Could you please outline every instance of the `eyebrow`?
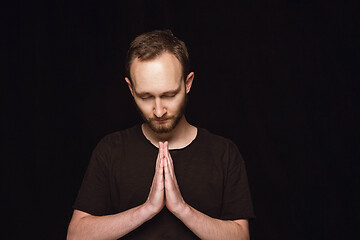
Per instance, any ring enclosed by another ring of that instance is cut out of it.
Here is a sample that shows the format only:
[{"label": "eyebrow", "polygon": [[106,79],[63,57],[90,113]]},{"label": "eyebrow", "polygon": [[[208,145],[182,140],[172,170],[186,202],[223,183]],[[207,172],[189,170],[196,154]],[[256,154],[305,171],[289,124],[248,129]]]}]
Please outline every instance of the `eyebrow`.
[{"label": "eyebrow", "polygon": [[[161,93],[162,96],[165,95],[178,94],[176,93],[180,92],[181,88],[181,85],[178,85],[180,86],[176,89],[168,91]],[[136,95],[138,96],[142,96],[153,95],[149,92],[138,92],[135,90],[134,90]]]}]

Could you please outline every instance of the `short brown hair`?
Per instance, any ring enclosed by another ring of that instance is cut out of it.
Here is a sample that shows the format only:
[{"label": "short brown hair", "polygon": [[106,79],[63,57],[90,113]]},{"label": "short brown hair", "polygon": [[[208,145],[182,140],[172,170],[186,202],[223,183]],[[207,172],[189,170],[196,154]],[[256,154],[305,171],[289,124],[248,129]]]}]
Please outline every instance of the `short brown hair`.
[{"label": "short brown hair", "polygon": [[126,76],[130,78],[130,68],[133,61],[137,58],[142,61],[150,60],[154,59],[162,54],[162,53],[167,52],[173,54],[180,62],[182,66],[183,74],[183,79],[189,72],[190,65],[188,52],[185,43],[179,39],[169,30],[155,30],[150,32],[142,34],[136,37],[131,43],[128,50],[125,63]]}]

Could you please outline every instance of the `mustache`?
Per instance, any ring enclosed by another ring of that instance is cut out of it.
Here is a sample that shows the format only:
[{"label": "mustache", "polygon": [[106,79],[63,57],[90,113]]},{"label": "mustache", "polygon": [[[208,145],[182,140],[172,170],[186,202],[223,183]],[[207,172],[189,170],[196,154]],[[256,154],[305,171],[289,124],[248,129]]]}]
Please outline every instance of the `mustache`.
[{"label": "mustache", "polygon": [[173,116],[165,116],[164,117],[160,117],[160,118],[157,117],[153,117],[148,120],[152,121],[157,121],[168,120],[174,118]]}]

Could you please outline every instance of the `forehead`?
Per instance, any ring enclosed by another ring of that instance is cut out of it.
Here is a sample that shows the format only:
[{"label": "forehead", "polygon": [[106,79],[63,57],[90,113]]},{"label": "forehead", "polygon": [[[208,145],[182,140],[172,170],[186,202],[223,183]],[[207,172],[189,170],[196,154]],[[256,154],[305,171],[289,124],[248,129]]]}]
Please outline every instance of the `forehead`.
[{"label": "forehead", "polygon": [[130,72],[134,88],[136,92],[156,92],[167,91],[178,88],[182,81],[182,67],[178,59],[174,55],[167,53],[163,53],[158,57],[154,59],[143,61],[135,59],[131,65]]}]

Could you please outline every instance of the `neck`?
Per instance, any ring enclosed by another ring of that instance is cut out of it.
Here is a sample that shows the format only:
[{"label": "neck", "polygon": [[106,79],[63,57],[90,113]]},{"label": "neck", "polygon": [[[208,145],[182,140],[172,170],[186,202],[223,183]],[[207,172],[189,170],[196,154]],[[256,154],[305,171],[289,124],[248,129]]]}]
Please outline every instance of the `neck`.
[{"label": "neck", "polygon": [[197,129],[193,126],[188,123],[184,115],[182,117],[177,125],[171,132],[167,133],[157,133],[152,130],[151,129],[146,123],[142,124],[142,131],[146,138],[154,145],[158,147],[158,142],[162,142],[167,141],[169,142],[169,148],[172,149],[178,149],[183,148],[190,144],[195,138],[197,134]]}]

